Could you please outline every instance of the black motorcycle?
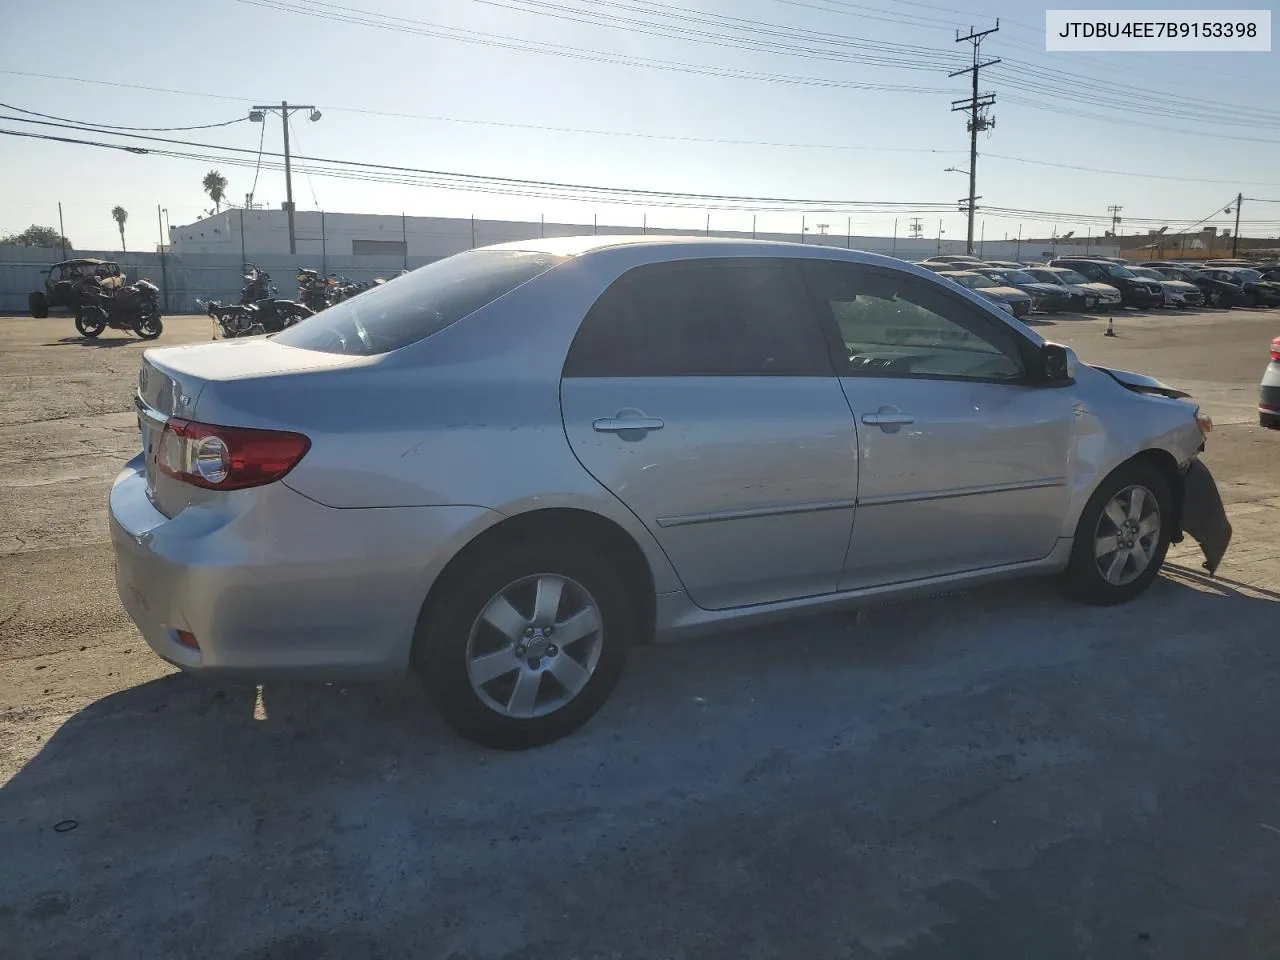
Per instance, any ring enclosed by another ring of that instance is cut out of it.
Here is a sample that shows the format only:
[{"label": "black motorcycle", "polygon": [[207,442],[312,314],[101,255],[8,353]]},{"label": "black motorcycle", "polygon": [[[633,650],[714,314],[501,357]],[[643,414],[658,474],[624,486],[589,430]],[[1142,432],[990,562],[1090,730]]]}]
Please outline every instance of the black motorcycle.
[{"label": "black motorcycle", "polygon": [[326,279],[313,269],[298,268],[296,277],[299,288],[299,301],[313,312],[319,312],[327,308],[331,303],[330,286]]},{"label": "black motorcycle", "polygon": [[107,328],[129,331],[146,340],[153,340],[160,336],[163,328],[159,306],[159,288],[147,279],[140,279],[136,283],[122,286],[113,293],[100,287],[87,287],[81,291],[81,303],[76,307],[75,326],[84,338],[96,338]]},{"label": "black motorcycle", "polygon": [[218,301],[197,301],[216,322],[223,338],[231,338],[276,333],[314,314],[312,309],[296,301],[272,297],[276,290],[270,280],[270,275],[253,264],[245,263],[243,271],[244,284],[240,304],[223,304]]}]

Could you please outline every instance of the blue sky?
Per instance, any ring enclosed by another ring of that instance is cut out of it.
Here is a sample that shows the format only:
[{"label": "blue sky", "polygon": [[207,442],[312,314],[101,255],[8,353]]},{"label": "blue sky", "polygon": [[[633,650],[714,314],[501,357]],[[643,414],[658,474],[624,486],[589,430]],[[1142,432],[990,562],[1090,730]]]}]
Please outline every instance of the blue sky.
[{"label": "blue sky", "polygon": [[[943,168],[967,166],[967,134],[950,101],[967,95],[966,78],[946,76],[969,55],[954,30],[1002,23],[982,52],[1006,62],[984,74],[983,88],[997,92],[996,129],[980,139],[979,205],[1097,217],[979,214],[987,239],[1072,230],[1099,234],[1109,205],[1122,204],[1127,231],[1166,222],[1175,230],[1225,207],[1235,194],[1280,200],[1280,114],[1277,54],[1080,54],[1044,52],[1043,5],[1003,0],[693,0],[354,0],[308,5],[311,15],[274,8],[302,0],[207,0],[202,4],[121,0],[105,11],[99,0],[67,0],[44,10],[18,0],[0,0],[0,102],[77,121],[145,127],[186,126],[236,119],[258,102],[316,103],[324,114],[318,123],[294,116],[296,154],[495,176],[695,193],[814,200],[757,216],[760,230],[792,230],[825,222],[832,233],[872,233],[907,232],[913,205],[953,201],[967,193],[967,178]],[[5,136],[0,143],[0,233],[55,221],[62,200],[67,233],[81,248],[119,245],[110,208],[126,206],[132,247],[150,249],[157,240],[156,205],[167,208],[171,223],[188,222],[209,206],[199,182],[212,165],[229,178],[228,196],[239,203],[252,184],[255,170],[221,163],[129,153]],[[294,175],[298,209],[493,218],[567,220],[693,227],[751,228],[752,214],[744,211],[610,204]],[[209,130],[155,134],[250,151],[282,149],[279,119],[264,127],[246,122]],[[714,73],[749,72],[767,80],[606,63],[492,45],[495,35],[517,45],[559,45],[620,57],[681,63]],[[1273,236],[1280,232],[1280,204],[1246,203],[1242,233]],[[921,213],[925,235],[963,236],[962,214]],[[262,170],[255,197],[276,206],[284,198],[283,174]],[[0,127],[121,143],[121,138],[4,121]],[[422,35],[445,27],[485,43]],[[855,212],[828,202],[853,200],[883,205]],[[374,21],[376,28],[327,18],[353,16]],[[916,88],[910,91],[851,88],[851,84]],[[1231,217],[1220,212],[1206,223],[1230,227]],[[752,36],[769,50],[736,46]],[[796,76],[846,85],[786,82]]]}]

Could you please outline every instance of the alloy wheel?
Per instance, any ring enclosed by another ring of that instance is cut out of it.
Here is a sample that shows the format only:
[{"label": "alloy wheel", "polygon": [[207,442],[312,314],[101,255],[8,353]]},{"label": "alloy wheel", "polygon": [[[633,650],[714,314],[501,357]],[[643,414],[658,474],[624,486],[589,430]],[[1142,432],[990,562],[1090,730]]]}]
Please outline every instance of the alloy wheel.
[{"label": "alloy wheel", "polygon": [[524,718],[546,716],[564,707],[581,693],[591,679],[600,658],[604,637],[600,606],[580,583],[559,574],[542,573],[522,578],[499,590],[482,608],[471,629],[466,648],[467,674],[474,692],[486,706],[505,717]]},{"label": "alloy wheel", "polygon": [[1141,485],[1133,485],[1124,488],[1108,501],[1099,518],[1094,537],[1094,554],[1098,571],[1106,582],[1115,586],[1123,586],[1136,580],[1149,566],[1160,544],[1161,520],[1158,500],[1151,491]]}]

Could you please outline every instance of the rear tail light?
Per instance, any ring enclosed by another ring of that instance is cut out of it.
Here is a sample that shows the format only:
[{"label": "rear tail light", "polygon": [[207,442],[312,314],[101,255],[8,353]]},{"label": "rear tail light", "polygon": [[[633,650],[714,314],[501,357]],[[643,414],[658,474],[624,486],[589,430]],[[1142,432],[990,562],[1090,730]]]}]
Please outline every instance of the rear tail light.
[{"label": "rear tail light", "polygon": [[212,425],[172,417],[165,425],[157,456],[157,465],[160,472],[177,480],[207,489],[234,490],[269,484],[284,477],[302,458],[310,448],[310,440],[302,434],[280,431]]},{"label": "rear tail light", "polygon": [[1278,337],[1272,341],[1270,348],[1270,359],[1273,361],[1280,362],[1280,337]]}]

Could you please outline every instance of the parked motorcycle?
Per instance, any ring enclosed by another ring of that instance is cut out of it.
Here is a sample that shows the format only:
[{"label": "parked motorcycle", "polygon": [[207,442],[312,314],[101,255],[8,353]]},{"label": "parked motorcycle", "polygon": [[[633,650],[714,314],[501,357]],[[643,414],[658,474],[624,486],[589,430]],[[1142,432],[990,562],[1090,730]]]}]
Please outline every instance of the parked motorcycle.
[{"label": "parked motorcycle", "polygon": [[299,268],[296,277],[299,287],[299,299],[306,307],[314,312],[319,312],[328,307],[331,303],[329,282],[314,269]]},{"label": "parked motorcycle", "polygon": [[311,308],[296,301],[272,297],[276,290],[270,281],[270,275],[253,264],[245,263],[243,275],[245,281],[240,304],[222,304],[219,300],[197,301],[216,322],[223,337],[230,338],[275,333],[315,314]]},{"label": "parked motorcycle", "polygon": [[159,306],[159,288],[147,279],[140,279],[135,283],[119,287],[114,293],[97,286],[86,286],[81,292],[81,303],[76,307],[75,326],[81,336],[92,339],[96,338],[107,328],[129,331],[146,340],[155,339],[161,335],[163,328]]}]

